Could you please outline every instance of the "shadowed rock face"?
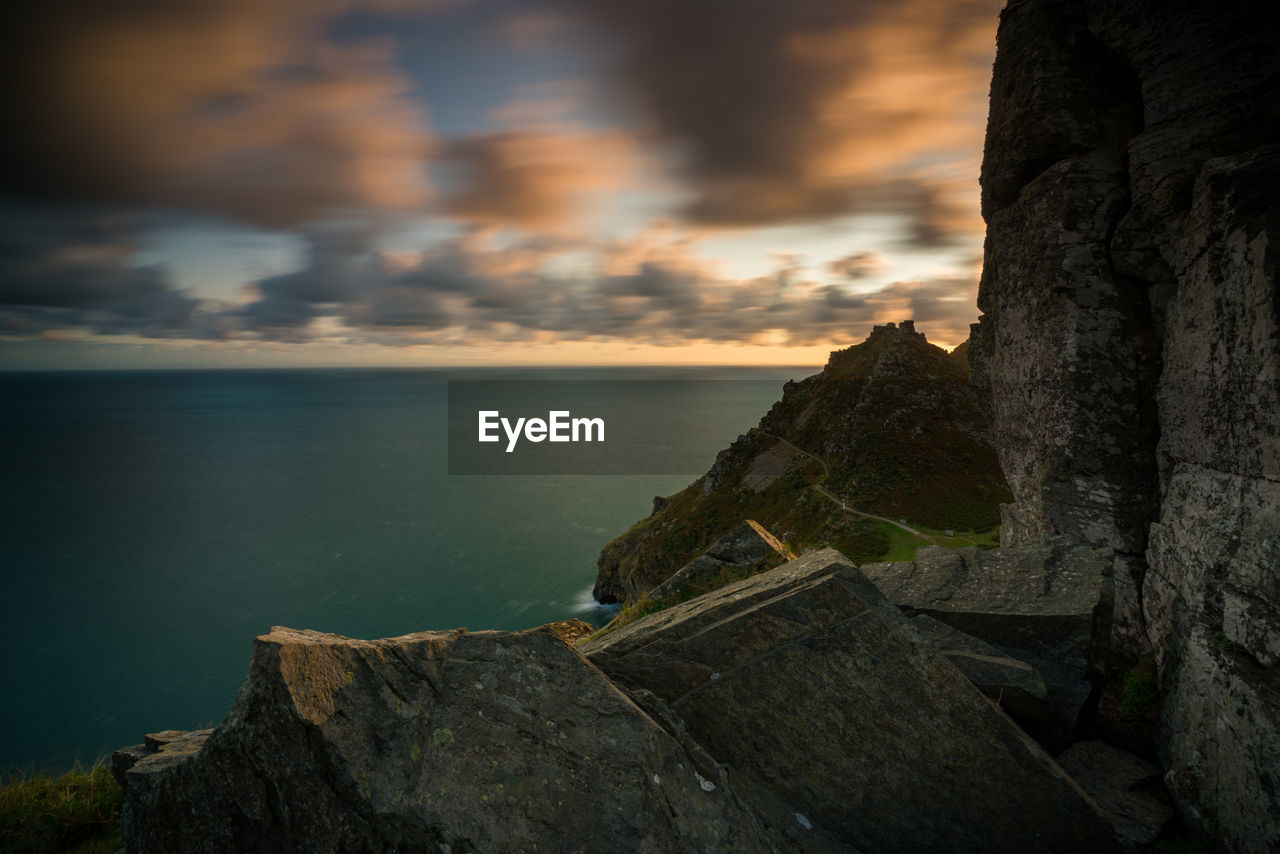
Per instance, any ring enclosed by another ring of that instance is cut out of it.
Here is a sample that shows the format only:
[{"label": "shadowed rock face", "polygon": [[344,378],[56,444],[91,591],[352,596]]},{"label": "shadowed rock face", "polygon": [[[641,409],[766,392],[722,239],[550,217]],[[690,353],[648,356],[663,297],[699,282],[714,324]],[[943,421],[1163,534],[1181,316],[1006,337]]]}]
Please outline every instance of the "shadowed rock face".
[{"label": "shadowed rock face", "polygon": [[1003,543],[1058,541],[1115,549],[1115,637],[1128,655],[1152,654],[1159,662],[1162,699],[1158,748],[1184,817],[1240,851],[1270,850],[1280,836],[1280,738],[1275,701],[1280,694],[1280,196],[1280,5],[1254,0],[1228,4],[1147,1],[1037,0],[1012,6],[1002,15],[982,179],[988,235],[979,306],[985,314],[971,336],[970,362],[975,388],[993,418],[993,433],[1015,502],[1004,510]]},{"label": "shadowed rock face", "polygon": [[129,851],[237,852],[744,851],[1110,851],[1115,838],[1095,804],[1040,749],[989,702],[838,551],[809,555],[579,644],[594,661],[564,643],[553,626],[524,632],[430,632],[372,641],[280,628],[257,639],[250,673],[227,720],[211,732],[163,732],[115,754],[112,767],[127,792],[121,827]]},{"label": "shadowed rock face", "polygon": [[[1108,588],[1112,555],[1111,549],[1038,545],[997,548],[993,550],[921,548],[913,561],[865,564],[861,569],[892,602],[915,616],[920,630],[976,684],[1022,722],[1053,751],[1069,745],[1102,666],[1109,639],[1112,600]],[[1035,674],[1030,681],[1019,665]],[[1039,680],[1041,691],[1028,690]]]},{"label": "shadowed rock face", "polygon": [[[667,706],[711,756],[731,767],[744,798],[781,828],[787,815],[800,814],[843,846],[865,851],[1108,850],[1110,835],[1095,807],[1036,745],[1001,714],[838,552],[827,550],[806,555],[775,570],[736,583],[585,642],[582,647],[592,661],[624,687],[644,689]],[[790,844],[805,851],[805,835],[792,823]]]},{"label": "shadowed rock face", "polygon": [[509,851],[528,841],[547,851],[768,851],[749,813],[734,797],[713,764],[661,728],[547,627],[520,633],[430,632],[371,642],[279,627],[256,640],[251,672],[227,720],[211,734],[168,734],[117,754],[115,769],[128,793],[121,826],[129,851],[238,852]]}]

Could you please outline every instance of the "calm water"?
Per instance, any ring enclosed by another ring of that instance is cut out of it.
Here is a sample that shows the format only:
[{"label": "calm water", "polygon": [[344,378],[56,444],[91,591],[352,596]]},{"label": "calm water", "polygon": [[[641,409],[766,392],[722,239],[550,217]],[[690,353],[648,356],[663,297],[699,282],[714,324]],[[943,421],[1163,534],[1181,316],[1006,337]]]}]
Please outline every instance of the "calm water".
[{"label": "calm water", "polygon": [[[77,758],[87,761],[158,729],[209,726],[222,719],[246,673],[252,637],[277,624],[371,638],[439,628],[518,629],[573,615],[599,622],[605,615],[589,601],[599,549],[649,511],[652,495],[675,492],[708,467],[717,451],[759,419],[797,369],[601,369],[597,371],[455,372],[364,369],[311,371],[194,371],[0,375],[0,613],[8,640],[0,669],[0,769],[64,768]],[[448,476],[445,444],[447,377],[712,378],[696,404],[707,416],[685,440],[706,451],[700,467],[683,475],[608,476],[592,475]]]}]

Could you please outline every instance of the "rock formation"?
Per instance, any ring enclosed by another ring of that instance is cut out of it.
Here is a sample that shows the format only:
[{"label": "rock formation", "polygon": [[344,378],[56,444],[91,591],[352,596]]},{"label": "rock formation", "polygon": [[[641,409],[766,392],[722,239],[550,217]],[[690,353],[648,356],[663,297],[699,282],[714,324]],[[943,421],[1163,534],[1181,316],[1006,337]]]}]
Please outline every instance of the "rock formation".
[{"label": "rock formation", "polygon": [[524,632],[428,632],[371,642],[278,627],[255,641],[250,673],[227,720],[211,733],[167,733],[115,755],[114,769],[127,793],[122,819],[123,837],[129,852],[266,852],[516,851],[523,843],[542,851],[771,851],[752,814],[724,784],[716,763],[657,724],[549,628],[545,627]]},{"label": "rock formation", "polygon": [[654,505],[654,513],[606,546],[601,555],[594,593],[598,601],[633,603],[678,571],[745,518],[755,519],[778,536],[791,532],[793,549],[836,547],[856,561],[878,559],[890,544],[875,522],[843,511],[840,500],[851,508],[942,529],[987,530],[999,522],[999,503],[1009,499],[983,416],[970,389],[967,365],[929,342],[907,321],[876,326],[864,342],[832,353],[822,373],[784,385],[783,396],[754,428],[719,454],[708,472],[683,491]]},{"label": "rock formation", "polygon": [[1088,729],[1089,699],[1100,679],[1110,639],[1112,598],[1108,590],[1112,550],[1081,547],[1021,546],[988,550],[929,547],[918,550],[914,561],[864,564],[861,571],[896,605],[913,617],[917,630],[942,651],[976,685],[1018,719],[1044,743],[1058,750],[1066,747],[1078,730]]},{"label": "rock formation", "polygon": [[[995,710],[856,568],[837,552],[825,549],[582,643],[587,656],[621,686],[647,690],[668,706],[690,735],[739,776],[739,788],[752,805],[790,831],[788,848],[806,851],[806,835],[819,827],[845,851],[1107,850],[1110,834],[1099,826],[1099,814],[1035,743]],[[776,816],[806,816],[801,830]]]},{"label": "rock formation", "polygon": [[724,583],[777,565],[785,559],[794,559],[796,555],[753,520],[746,520],[647,594],[650,600],[686,599],[719,587]]},{"label": "rock formation", "polygon": [[1011,4],[1002,15],[982,176],[983,213],[989,228],[978,307],[985,313],[971,336],[970,364],[1015,500],[1004,510],[1003,543],[1057,542],[1115,549],[1115,651],[1131,661],[1150,654],[1158,662],[1161,700],[1157,748],[1183,817],[1237,851],[1273,850],[1280,837],[1280,410],[1280,50],[1280,6],[1255,0],[1223,5],[1178,1],[1035,0]]},{"label": "rock formation", "polygon": [[1115,835],[1095,802],[984,696],[847,559],[829,550],[816,552],[570,647],[576,626],[518,632],[428,632],[371,642],[278,627],[256,641],[250,673],[227,719],[213,731],[160,733],[115,754],[113,768],[127,792],[121,827],[128,851],[259,852],[719,851],[1116,851]]}]

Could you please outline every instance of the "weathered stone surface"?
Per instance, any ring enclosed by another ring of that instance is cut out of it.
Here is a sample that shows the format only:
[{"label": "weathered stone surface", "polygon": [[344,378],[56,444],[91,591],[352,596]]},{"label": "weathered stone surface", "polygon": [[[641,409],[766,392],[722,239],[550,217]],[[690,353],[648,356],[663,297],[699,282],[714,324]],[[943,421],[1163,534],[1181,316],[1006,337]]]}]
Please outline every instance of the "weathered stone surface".
[{"label": "weathered stone surface", "polygon": [[750,521],[743,522],[668,579],[647,594],[649,599],[663,599],[675,596],[687,596],[705,592],[717,579],[722,580],[756,572],[776,564],[784,559],[781,552],[787,548],[761,528]]},{"label": "weathered stone surface", "polygon": [[911,626],[955,665],[976,686],[989,697],[1000,701],[1002,705],[1015,706],[1029,710],[1048,699],[1048,691],[1043,677],[1036,669],[1024,661],[1002,653],[998,648],[924,614],[920,614],[911,619]]},{"label": "weathered stone surface", "polygon": [[1039,0],[1011,5],[1002,16],[982,180],[988,235],[979,306],[985,314],[971,336],[970,364],[976,391],[994,418],[995,441],[1016,502],[1004,511],[1003,543],[1057,541],[1115,548],[1113,639],[1121,656],[1154,655],[1159,662],[1162,694],[1160,750],[1184,816],[1234,851],[1269,851],[1280,837],[1280,788],[1274,772],[1280,741],[1274,710],[1252,704],[1277,693],[1280,613],[1280,258],[1276,250],[1280,216],[1280,67],[1280,5],[1262,0],[1220,4],[1150,0]]},{"label": "weathered stone surface", "polygon": [[989,642],[1025,650],[1079,667],[1080,677],[1084,677],[1095,629],[1098,608],[1106,602],[1106,585],[1111,565],[1111,550],[1082,547],[1025,546],[983,550],[975,548],[952,550],[934,546],[918,549],[915,561],[864,564],[862,571],[896,606],[927,614]]},{"label": "weathered stone surface", "polygon": [[121,827],[129,851],[237,852],[514,851],[536,842],[537,849],[566,852],[768,850],[752,814],[737,800],[713,762],[660,727],[547,627],[520,633],[436,632],[372,641],[280,628],[256,640],[250,674],[228,718],[212,732],[153,739],[157,751],[131,749],[119,758],[126,798]]},{"label": "weathered stone surface", "polygon": [[1160,789],[1161,770],[1153,764],[1098,740],[1077,742],[1057,757],[1059,764],[1100,806],[1121,842],[1130,849],[1140,850],[1154,842],[1174,815],[1174,809],[1151,793]]},{"label": "weathered stone surface", "polygon": [[967,679],[1005,711],[1023,720],[1037,721],[1050,727],[1056,741],[1066,744],[1075,728],[1080,707],[1088,695],[1088,683],[1084,682],[1084,694],[1076,694],[1063,710],[1051,701],[1050,687],[1041,671],[1027,661],[924,614],[911,618],[912,627],[956,666]]},{"label": "weathered stone surface", "polygon": [[752,805],[782,827],[778,816],[797,814],[788,841],[795,850],[806,850],[806,828],[820,829],[846,845],[865,851],[1108,850],[1111,837],[1095,807],[1050,759],[971,685],[853,565],[833,550],[825,549],[582,643],[590,659],[620,684],[650,692],[678,716],[688,733],[729,769]]}]

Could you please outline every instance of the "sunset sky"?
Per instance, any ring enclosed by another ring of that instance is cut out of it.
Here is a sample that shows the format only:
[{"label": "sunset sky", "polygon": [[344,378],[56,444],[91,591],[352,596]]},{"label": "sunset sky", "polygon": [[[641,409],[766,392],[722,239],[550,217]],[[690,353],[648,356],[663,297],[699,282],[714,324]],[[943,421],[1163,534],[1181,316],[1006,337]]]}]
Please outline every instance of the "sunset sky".
[{"label": "sunset sky", "polygon": [[0,368],[274,365],[608,363],[821,364],[830,349],[858,342],[873,323],[910,318],[937,344],[955,346],[974,320],[982,238],[977,182],[1000,0],[118,0],[27,4],[6,23],[6,131],[0,163]]}]

